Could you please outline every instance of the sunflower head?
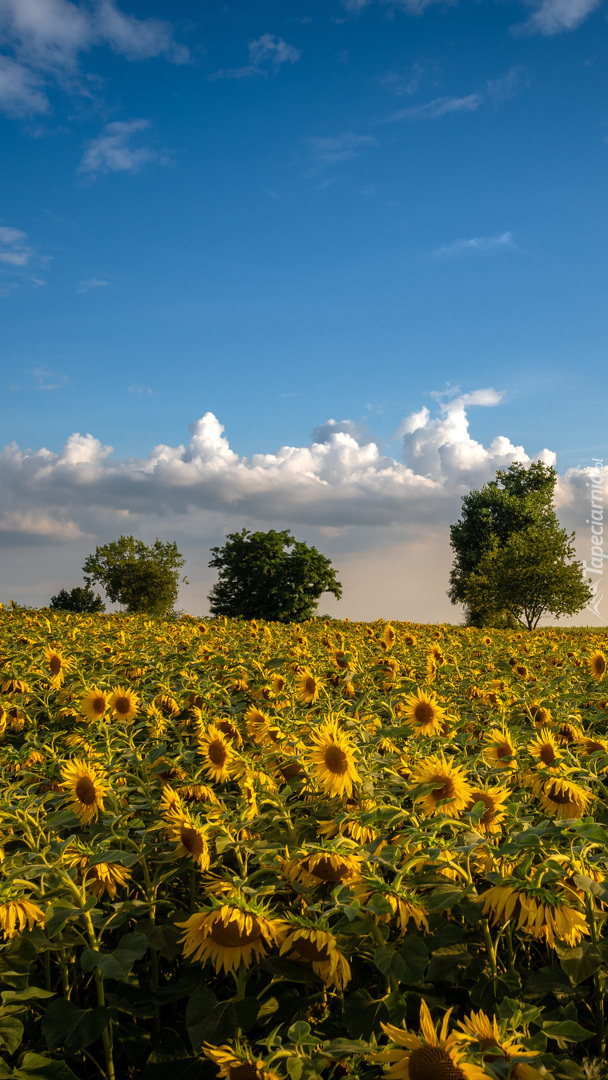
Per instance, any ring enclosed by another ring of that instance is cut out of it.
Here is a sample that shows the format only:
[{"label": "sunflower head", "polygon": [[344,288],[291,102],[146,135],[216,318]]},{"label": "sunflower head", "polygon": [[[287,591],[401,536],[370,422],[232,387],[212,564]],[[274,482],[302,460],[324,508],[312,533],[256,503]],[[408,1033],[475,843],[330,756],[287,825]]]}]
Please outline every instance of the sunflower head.
[{"label": "sunflower head", "polygon": [[310,735],[315,747],[308,755],[308,763],[312,767],[315,779],[325,794],[331,796],[342,795],[352,796],[353,784],[359,781],[355,760],[356,751],[347,735],[339,726],[336,718],[331,718]]},{"label": "sunflower head", "polygon": [[607,663],[605,654],[601,651],[597,651],[589,658],[588,665],[590,674],[595,681],[601,681],[606,673]]},{"label": "sunflower head", "polygon": [[69,794],[70,800],[70,808],[79,818],[83,825],[97,819],[99,811],[104,809],[103,797],[108,793],[107,778],[102,769],[97,765],[83,759],[74,760],[65,765],[61,772],[62,786]]}]

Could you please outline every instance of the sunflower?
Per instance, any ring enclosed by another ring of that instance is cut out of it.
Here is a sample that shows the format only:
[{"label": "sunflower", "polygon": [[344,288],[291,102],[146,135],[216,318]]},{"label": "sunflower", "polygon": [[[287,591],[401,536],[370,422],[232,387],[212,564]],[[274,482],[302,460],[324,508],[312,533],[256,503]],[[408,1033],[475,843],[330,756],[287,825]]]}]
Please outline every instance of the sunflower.
[{"label": "sunflower", "polygon": [[338,947],[335,936],[326,930],[318,928],[310,921],[292,916],[286,927],[286,933],[280,949],[280,955],[291,952],[293,959],[302,960],[311,963],[313,970],[323,981],[327,987],[334,987],[342,992],[350,980],[351,974],[348,961]]},{"label": "sunflower", "polygon": [[488,1056],[490,1061],[500,1057],[507,1061],[511,1061],[516,1056],[524,1056],[529,1053],[523,1045],[505,1035],[505,1025],[503,1021],[499,1026],[496,1017],[489,1018],[481,1009],[477,1014],[473,1011],[462,1021],[457,1021],[457,1026],[461,1028],[462,1034],[455,1033],[454,1038],[465,1044],[476,1043],[481,1044],[481,1051],[484,1055],[491,1050],[496,1051]]},{"label": "sunflower", "polygon": [[467,809],[471,811],[476,803],[481,802],[485,809],[481,816],[475,823],[480,832],[488,834],[501,832],[501,824],[505,817],[505,804],[510,794],[507,788],[501,787],[487,787],[483,790],[475,788],[471,794],[471,798]]},{"label": "sunflower", "polygon": [[[353,891],[355,896],[362,904],[367,906],[372,898],[375,902],[373,909],[375,922],[388,922],[394,917],[401,935],[406,933],[410,919],[414,921],[416,928],[420,931],[430,931],[424,901],[414,890],[395,885],[389,885],[381,878],[366,874],[359,885],[355,887]],[[384,900],[390,909],[383,914],[378,914],[378,902]]]},{"label": "sunflower", "polygon": [[26,926],[30,930],[36,925],[45,926],[45,913],[29,899],[25,898],[17,899],[11,899],[8,895],[0,899],[0,927],[5,939],[10,939],[21,933]]},{"label": "sunflower", "polygon": [[439,813],[452,817],[458,817],[471,801],[472,789],[465,777],[462,767],[456,766],[442,756],[430,756],[419,763],[411,774],[410,782],[413,787],[424,785],[432,789],[426,793],[416,796],[415,802],[421,801],[424,812],[429,816]]},{"label": "sunflower", "polygon": [[81,711],[87,719],[93,721],[103,717],[108,707],[108,698],[105,692],[95,686],[87,691],[81,701]]},{"label": "sunflower", "polygon": [[46,662],[50,670],[53,684],[57,686],[63,683],[66,671],[69,670],[69,664],[61,654],[56,650],[47,647],[44,652]]},{"label": "sunflower", "polygon": [[376,803],[372,800],[362,800],[360,804],[352,799],[352,806],[349,806],[349,813],[336,819],[317,822],[317,832],[319,836],[330,839],[339,834],[350,839],[361,845],[365,845],[378,837],[378,830],[362,820],[362,815],[367,814],[376,808]]},{"label": "sunflower", "polygon": [[215,725],[209,724],[206,733],[199,736],[199,752],[205,759],[204,769],[210,778],[218,782],[223,782],[229,778],[234,761],[231,741]]},{"label": "sunflower", "polygon": [[218,1076],[224,1080],[279,1080],[277,1074],[268,1068],[263,1059],[256,1058],[248,1048],[243,1048],[238,1044],[233,1047],[227,1044],[215,1046],[204,1042],[201,1052],[218,1067]]},{"label": "sunflower", "polygon": [[540,705],[539,703],[533,703],[528,706],[530,714],[535,725],[538,729],[549,726],[553,720],[550,709]]},{"label": "sunflower", "polygon": [[[581,732],[578,740],[581,748],[580,752],[584,755],[602,754],[602,756],[608,757],[608,741],[601,739],[597,739],[586,736]],[[597,771],[604,772],[608,770],[608,763],[600,767]]]},{"label": "sunflower", "polygon": [[261,907],[232,902],[214,906],[210,909],[197,912],[184,922],[176,923],[185,930],[181,940],[184,956],[203,964],[209,960],[213,963],[217,975],[221,972],[237,971],[241,963],[248,969],[255,960],[264,958],[267,954],[267,947],[279,944],[284,924],[279,920],[268,918]]},{"label": "sunflower", "polygon": [[601,651],[597,651],[588,659],[588,669],[593,679],[598,682],[602,680],[606,672],[607,663],[605,654]]},{"label": "sunflower", "polygon": [[316,703],[322,686],[322,682],[308,670],[301,671],[296,681],[296,692],[297,700],[303,705]]},{"label": "sunflower", "polygon": [[556,738],[561,746],[566,746],[580,741],[584,737],[584,733],[581,728],[577,723],[572,722],[577,717],[569,717],[567,721],[563,721],[560,725],[556,733]]},{"label": "sunflower", "polygon": [[129,690],[118,686],[113,688],[109,700],[109,705],[112,710],[115,717],[124,722],[132,720],[137,716],[139,708],[139,699],[137,695]]},{"label": "sunflower", "polygon": [[100,862],[90,865],[91,852],[75,846],[71,846],[64,851],[63,859],[66,865],[77,870],[79,881],[84,884],[88,893],[102,899],[106,892],[113,902],[119,888],[128,888],[128,884],[131,874],[129,870],[121,864],[116,862]]},{"label": "sunflower", "polygon": [[323,884],[351,883],[360,880],[361,857],[350,854],[346,854],[331,848],[325,848],[310,854],[305,854],[287,861],[285,865],[285,875],[291,883],[298,882],[311,886],[317,886]]},{"label": "sunflower", "polygon": [[382,637],[383,642],[388,648],[392,648],[394,646],[396,639],[396,633],[393,626],[389,623],[385,627]]},{"label": "sunflower", "polygon": [[99,810],[104,810],[103,797],[108,793],[107,777],[100,767],[83,759],[75,759],[65,765],[61,771],[62,787],[70,793],[71,798],[70,809],[79,817],[81,824],[87,824],[91,821],[97,819]]},{"label": "sunflower", "polygon": [[184,802],[189,803],[200,803],[209,804],[213,806],[220,806],[220,801],[212,788],[203,784],[193,783],[180,786],[177,793]]},{"label": "sunflower", "polygon": [[487,764],[499,769],[516,769],[516,754],[515,743],[507,729],[492,728],[483,735],[484,741],[488,744],[483,751],[483,757]]},{"label": "sunflower", "polygon": [[169,837],[177,844],[174,854],[177,858],[189,855],[202,871],[210,867],[210,856],[207,832],[201,822],[194,820],[189,814],[176,810],[166,816],[169,826]]},{"label": "sunflower", "polygon": [[407,708],[403,711],[405,716],[414,726],[415,734],[420,735],[432,736],[442,733],[447,723],[447,718],[445,712],[438,703],[436,695],[432,693],[428,694],[418,688],[417,694],[410,694],[406,699]]},{"label": "sunflower", "polygon": [[383,1023],[381,1027],[393,1044],[373,1055],[374,1061],[388,1064],[387,1076],[395,1080],[487,1080],[487,1074],[480,1067],[466,1063],[462,1060],[466,1054],[466,1049],[458,1046],[458,1040],[454,1034],[448,1035],[448,1026],[451,1009],[445,1013],[439,1034],[435,1029],[428,1006],[422,999],[420,1010],[420,1026],[422,1037],[412,1035],[405,1028]]},{"label": "sunflower", "polygon": [[549,768],[555,768],[559,766],[560,762],[560,754],[558,744],[554,736],[547,727],[541,729],[538,735],[528,745],[528,751],[534,757],[538,758],[540,765]]},{"label": "sunflower", "polygon": [[571,947],[575,947],[589,931],[584,915],[577,908],[570,906],[564,898],[544,888],[525,885],[507,878],[505,883],[493,886],[482,895],[484,917],[491,915],[494,925],[503,925],[513,920],[517,930],[524,929],[538,940],[546,940],[551,947],[555,947],[555,940],[564,941]]},{"label": "sunflower", "polygon": [[308,754],[308,764],[313,769],[315,778],[325,794],[331,797],[342,795],[352,796],[353,784],[360,782],[355,762],[355,750],[348,737],[340,728],[336,718],[331,718],[310,734],[316,748]]},{"label": "sunflower", "polygon": [[562,777],[551,777],[537,777],[534,781],[532,787],[533,794],[538,797],[544,810],[551,816],[560,819],[579,819],[585,814],[589,802],[593,797],[588,791],[575,783]]},{"label": "sunflower", "polygon": [[[244,714],[244,720],[247,732],[252,741],[258,745],[269,745],[277,742],[284,737],[281,731],[272,722],[268,716],[258,709],[252,706]],[[215,727],[220,727],[217,723]]]}]

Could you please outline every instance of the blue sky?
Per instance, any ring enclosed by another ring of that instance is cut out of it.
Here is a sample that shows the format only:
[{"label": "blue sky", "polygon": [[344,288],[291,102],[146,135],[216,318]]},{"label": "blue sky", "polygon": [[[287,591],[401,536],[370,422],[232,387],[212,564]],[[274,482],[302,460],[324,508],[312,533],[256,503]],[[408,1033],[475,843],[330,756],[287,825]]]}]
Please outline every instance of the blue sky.
[{"label": "blue sky", "polygon": [[[516,458],[555,454],[565,523],[575,528],[584,512],[585,470],[605,452],[606,389],[596,375],[605,370],[608,312],[606,293],[608,138],[606,12],[597,0],[433,3],[426,0],[244,0],[234,3],[149,0],[0,0],[0,255],[1,443],[17,445],[1,464],[4,515],[0,520],[5,572],[0,587],[38,604],[80,566],[91,546],[123,532],[180,537],[200,581],[184,602],[203,610],[208,546],[236,527],[292,526],[351,568],[354,585],[338,609],[352,617],[373,617],[383,561],[408,562],[415,545],[436,544],[441,573],[416,573],[390,617],[422,617],[424,596],[435,596],[429,618],[455,617],[444,597],[449,558],[446,535],[462,494]],[[192,426],[208,413],[203,440],[188,448]],[[421,447],[420,438],[443,450],[435,463]],[[322,492],[299,500],[311,477]],[[75,432],[92,440],[67,443]]]}]

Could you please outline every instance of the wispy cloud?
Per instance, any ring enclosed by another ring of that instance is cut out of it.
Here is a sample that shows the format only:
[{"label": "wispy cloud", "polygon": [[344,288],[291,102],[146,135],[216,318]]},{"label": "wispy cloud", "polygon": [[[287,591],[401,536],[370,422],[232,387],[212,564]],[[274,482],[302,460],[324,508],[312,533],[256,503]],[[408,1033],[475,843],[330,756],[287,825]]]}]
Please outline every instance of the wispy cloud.
[{"label": "wispy cloud", "polygon": [[510,68],[504,75],[494,80],[487,81],[487,91],[489,96],[493,101],[497,105],[511,99],[519,94],[528,84],[528,75],[526,69],[518,64]]},{"label": "wispy cloud", "polygon": [[343,6],[349,11],[355,14],[358,14],[373,3],[377,2],[388,9],[389,13],[396,10],[400,10],[415,16],[420,15],[429,7],[435,3],[454,4],[458,0],[342,0]]},{"label": "wispy cloud", "polygon": [[7,56],[0,56],[0,110],[10,117],[28,117],[33,115],[47,113],[49,109],[49,102],[44,87],[44,82],[37,74],[15,60]]},{"label": "wispy cloud", "polygon": [[150,121],[143,119],[135,119],[131,121],[117,121],[107,124],[100,135],[89,143],[78,169],[79,172],[90,178],[94,178],[105,175],[110,172],[122,172],[135,173],[148,163],[161,160],[160,155],[149,147],[134,147],[130,145],[134,136],[150,128]]},{"label": "wispy cloud", "polygon": [[76,292],[80,294],[85,293],[91,290],[95,290],[109,286],[109,282],[101,278],[92,277],[79,281],[76,287]]},{"label": "wispy cloud", "polygon": [[398,97],[408,96],[417,93],[422,83],[429,80],[436,83],[439,70],[439,66],[436,62],[424,59],[417,61],[404,71],[388,71],[378,79],[378,83]]},{"label": "wispy cloud", "polygon": [[38,366],[31,371],[35,381],[35,386],[37,390],[46,391],[58,390],[65,386],[69,381],[67,376],[63,374],[55,374],[52,370],[45,366]]},{"label": "wispy cloud", "polygon": [[279,37],[269,34],[264,34],[258,39],[248,43],[249,59],[249,64],[239,68],[220,69],[209,76],[209,81],[214,81],[220,79],[242,79],[260,76],[267,78],[270,73],[276,74],[284,63],[296,63],[300,58],[299,50]]},{"label": "wispy cloud", "polygon": [[388,120],[409,120],[413,121],[422,120],[434,120],[450,114],[477,111],[483,102],[483,95],[477,91],[464,97],[447,96],[438,98],[424,104],[400,110],[390,116]]},{"label": "wispy cloud", "polygon": [[477,237],[466,239],[460,239],[452,243],[441,246],[432,253],[435,257],[452,257],[474,253],[483,254],[489,253],[499,250],[516,249],[511,232],[507,232],[498,235],[483,237]]},{"label": "wispy cloud", "polygon": [[310,152],[313,162],[309,175],[316,173],[338,164],[358,157],[364,149],[378,145],[378,141],[374,136],[366,135],[360,135],[349,132],[345,132],[334,136],[310,137],[305,140]]},{"label": "wispy cloud", "polygon": [[132,393],[138,396],[149,396],[157,394],[152,388],[146,385],[138,384],[134,384],[127,387],[128,393]]},{"label": "wispy cloud", "polygon": [[595,10],[600,6],[601,0],[543,0],[535,12],[523,23],[514,25],[511,30],[514,35],[540,34],[544,36],[550,36],[575,29]]},{"label": "wispy cloud", "polygon": [[7,296],[17,287],[20,281],[25,281],[34,285],[42,285],[46,283],[39,276],[40,271],[45,269],[52,257],[41,255],[29,241],[26,232],[10,226],[0,226],[0,295]]}]

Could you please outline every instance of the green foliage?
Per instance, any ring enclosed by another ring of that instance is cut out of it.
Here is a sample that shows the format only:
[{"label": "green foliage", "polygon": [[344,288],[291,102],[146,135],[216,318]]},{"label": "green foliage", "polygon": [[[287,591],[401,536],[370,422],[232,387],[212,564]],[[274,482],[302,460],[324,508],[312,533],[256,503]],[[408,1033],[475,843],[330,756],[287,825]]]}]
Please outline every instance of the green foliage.
[{"label": "green foliage", "polygon": [[73,588],[69,591],[62,588],[57,595],[52,597],[49,605],[52,610],[63,611],[84,614],[93,614],[105,611],[105,605],[100,595],[94,593],[89,584]]},{"label": "green foliage", "polygon": [[580,564],[573,560],[573,533],[570,537],[560,526],[552,506],[557,474],[553,468],[538,462],[528,468],[516,462],[505,471],[498,471],[496,479],[463,497],[462,518],[450,528],[451,544],[455,555],[448,594],[452,602],[465,604],[468,626],[512,627],[517,624],[533,629],[543,615],[570,615],[583,608],[590,598],[590,590],[584,578]]},{"label": "green foliage", "polygon": [[250,532],[245,528],[239,533],[229,534],[223,547],[211,548],[213,558],[208,565],[219,570],[220,578],[209,595],[211,614],[230,617],[257,618],[285,623],[306,620],[314,615],[318,600],[324,592],[330,592],[339,599],[342,594],[342,589],[329,560],[316,549],[294,539],[288,531]]},{"label": "green foliage", "polygon": [[180,581],[179,572],[185,561],[174,542],[162,542],[157,538],[150,547],[132,536],[122,536],[117,540],[96,548],[95,554],[88,556],[83,568],[87,585],[95,581],[103,587],[110,600],[124,605],[129,613],[142,613],[161,616],[172,612],[177,598]]}]

